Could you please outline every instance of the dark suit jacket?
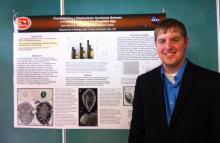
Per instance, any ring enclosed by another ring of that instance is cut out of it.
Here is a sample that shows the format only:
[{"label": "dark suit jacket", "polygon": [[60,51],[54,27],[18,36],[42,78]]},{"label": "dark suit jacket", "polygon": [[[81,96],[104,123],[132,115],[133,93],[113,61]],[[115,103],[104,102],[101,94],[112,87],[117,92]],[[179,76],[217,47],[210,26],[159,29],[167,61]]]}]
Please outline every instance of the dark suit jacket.
[{"label": "dark suit jacket", "polygon": [[165,104],[164,93],[164,87],[159,66],[151,71],[139,76],[136,81],[135,94],[133,104],[133,111],[130,131],[129,134],[129,143],[220,143],[220,74],[195,65],[188,61],[181,83],[179,92],[171,120],[170,125],[167,124]]}]

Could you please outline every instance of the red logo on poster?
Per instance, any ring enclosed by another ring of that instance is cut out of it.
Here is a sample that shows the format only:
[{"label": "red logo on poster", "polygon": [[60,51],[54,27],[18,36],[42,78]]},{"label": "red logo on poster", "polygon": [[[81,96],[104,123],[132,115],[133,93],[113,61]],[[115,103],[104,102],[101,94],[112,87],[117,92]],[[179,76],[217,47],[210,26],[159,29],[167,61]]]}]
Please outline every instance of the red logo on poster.
[{"label": "red logo on poster", "polygon": [[27,17],[20,17],[17,19],[18,29],[21,30],[25,30],[29,28],[30,28],[31,24],[31,20]]}]

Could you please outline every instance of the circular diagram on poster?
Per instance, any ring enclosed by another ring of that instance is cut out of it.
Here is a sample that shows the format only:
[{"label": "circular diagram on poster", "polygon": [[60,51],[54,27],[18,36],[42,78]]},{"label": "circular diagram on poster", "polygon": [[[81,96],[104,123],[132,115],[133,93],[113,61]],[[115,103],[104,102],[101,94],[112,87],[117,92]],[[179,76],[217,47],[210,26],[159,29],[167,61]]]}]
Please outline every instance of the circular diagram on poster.
[{"label": "circular diagram on poster", "polygon": [[36,108],[36,117],[39,122],[44,125],[49,125],[49,122],[52,116],[53,110],[53,109],[50,103],[48,102],[42,102],[38,104]]},{"label": "circular diagram on poster", "polygon": [[18,117],[21,122],[26,125],[30,124],[32,121],[34,117],[33,111],[34,109],[31,104],[27,102],[22,102],[24,103],[19,104],[17,110],[18,108]]}]

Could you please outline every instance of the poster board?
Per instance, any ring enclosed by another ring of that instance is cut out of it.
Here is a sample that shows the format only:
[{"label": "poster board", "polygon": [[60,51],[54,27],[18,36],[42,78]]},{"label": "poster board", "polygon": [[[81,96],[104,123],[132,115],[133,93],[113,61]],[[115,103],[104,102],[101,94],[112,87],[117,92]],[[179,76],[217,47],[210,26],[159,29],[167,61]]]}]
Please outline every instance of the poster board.
[{"label": "poster board", "polygon": [[14,126],[19,128],[84,129],[128,129],[130,125],[135,80],[138,75],[150,70],[160,64],[154,44],[154,39],[153,30],[160,21],[165,18],[165,14],[141,14],[137,15],[116,15],[70,16],[32,16],[18,17],[14,22],[14,122]]},{"label": "poster board", "polygon": [[216,11],[217,15],[216,13],[217,17],[217,30],[218,44],[218,72],[220,72],[220,4],[219,0],[216,0]]}]

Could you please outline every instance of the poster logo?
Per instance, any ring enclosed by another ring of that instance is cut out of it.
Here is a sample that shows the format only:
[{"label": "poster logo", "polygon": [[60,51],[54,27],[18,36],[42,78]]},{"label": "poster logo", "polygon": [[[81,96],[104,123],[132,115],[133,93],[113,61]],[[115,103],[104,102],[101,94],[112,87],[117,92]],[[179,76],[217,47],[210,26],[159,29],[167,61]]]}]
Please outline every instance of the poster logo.
[{"label": "poster logo", "polygon": [[29,28],[30,28],[31,24],[31,20],[27,17],[19,17],[17,20],[18,30],[25,30]]},{"label": "poster logo", "polygon": [[153,24],[158,24],[160,21],[160,19],[156,16],[152,16],[151,21]]}]

